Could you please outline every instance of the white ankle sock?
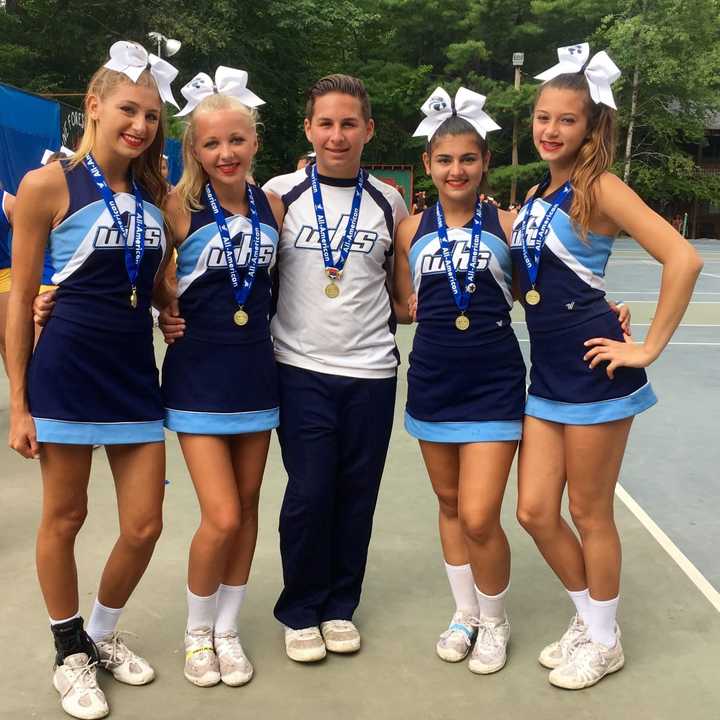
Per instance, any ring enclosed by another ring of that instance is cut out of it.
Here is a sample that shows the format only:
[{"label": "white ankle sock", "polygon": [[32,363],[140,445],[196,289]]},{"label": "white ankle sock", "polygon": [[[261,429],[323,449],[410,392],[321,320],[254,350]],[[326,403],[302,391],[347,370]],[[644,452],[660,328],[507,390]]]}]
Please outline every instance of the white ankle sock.
[{"label": "white ankle sock", "polygon": [[188,610],[187,629],[190,630],[204,627],[212,629],[214,625],[217,607],[217,603],[218,591],[209,596],[201,596],[195,595],[187,586],[187,600]]},{"label": "white ankle sock", "polygon": [[475,593],[475,586],[472,571],[470,564],[460,565],[451,565],[446,562],[445,567],[451,590],[456,606],[456,610],[461,610],[468,614],[476,615],[478,611],[478,602]]},{"label": "white ankle sock", "polygon": [[588,588],[578,591],[574,591],[566,590],[576,608],[577,613],[587,625],[589,616],[589,590]]},{"label": "white ankle sock", "polygon": [[217,594],[217,609],[214,630],[215,634],[219,634],[231,631],[237,632],[237,620],[246,592],[247,585],[237,586],[231,586],[220,584]]},{"label": "white ankle sock", "polygon": [[102,605],[96,597],[94,602],[90,617],[86,629],[87,634],[96,642],[111,634],[115,631],[119,618],[124,608],[110,608]]},{"label": "white ankle sock", "polygon": [[597,642],[609,647],[614,647],[617,640],[615,629],[617,608],[619,603],[619,596],[613,599],[604,601],[597,601],[589,596],[589,616],[587,621],[590,637],[593,642]]},{"label": "white ankle sock", "polygon": [[56,620],[49,616],[50,626],[61,624],[72,620],[80,617],[79,611],[73,615],[69,617],[64,619]]},{"label": "white ankle sock", "polygon": [[504,619],[506,616],[504,599],[509,589],[509,583],[506,588],[498,594],[493,596],[486,595],[476,587],[474,588],[478,600],[480,616],[497,620]]}]

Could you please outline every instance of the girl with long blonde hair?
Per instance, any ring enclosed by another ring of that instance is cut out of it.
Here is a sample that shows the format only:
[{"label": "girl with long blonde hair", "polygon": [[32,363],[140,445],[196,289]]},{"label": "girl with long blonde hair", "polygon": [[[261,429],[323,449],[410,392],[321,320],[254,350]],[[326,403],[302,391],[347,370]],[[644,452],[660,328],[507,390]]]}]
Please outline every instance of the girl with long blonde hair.
[{"label": "girl with long blonde hair", "polygon": [[[11,390],[9,445],[25,457],[40,459],[43,482],[43,510],[37,538],[37,568],[57,651],[53,682],[65,711],[76,718],[100,718],[108,714],[108,704],[95,676],[98,664],[118,680],[136,686],[153,680],[153,667],[129,649],[116,630],[119,615],[147,566],[161,530],[165,467],[162,402],[154,357],[150,308],[151,292],[166,244],[161,211],[165,188],[158,171],[163,142],[163,101],[173,101],[170,85],[176,70],[135,43],[117,42],[110,48],[110,59],[91,79],[85,100],[86,130],[79,148],[70,162],[55,162],[27,174],[20,185],[15,210],[15,242],[13,246],[13,279],[8,312],[8,368]],[[104,570],[86,630],[80,615],[74,544],[87,512],[87,493],[93,445],[104,445],[116,485],[120,532]],[[33,354],[33,309],[47,244],[50,248],[58,289],[54,308]]]},{"label": "girl with long blonde hair", "polygon": [[[587,43],[558,49],[559,64],[537,77],[542,80],[533,111],[532,129],[534,145],[550,171],[544,181],[530,191],[514,225],[512,253],[530,336],[532,364],[519,461],[518,517],[569,594],[577,612],[563,637],[542,650],[538,661],[550,670],[549,681],[560,688],[575,689],[588,687],[623,667],[624,659],[616,617],[619,595],[621,551],[613,516],[613,496],[633,417],[657,402],[644,370],[659,356],[683,317],[703,262],[692,247],[609,169],[614,157],[616,112],[611,84],[621,73],[604,51],[590,58]],[[636,343],[626,334],[605,300],[605,270],[615,237],[623,229],[664,267],[658,307],[645,339]],[[575,533],[560,515],[562,496],[566,485]]]},{"label": "girl with long blonde hair", "polygon": [[268,196],[247,180],[258,147],[256,106],[264,102],[247,89],[247,72],[219,67],[213,80],[202,72],[181,90],[189,102],[180,115],[191,115],[183,139],[184,173],[165,204],[168,222],[177,252],[177,271],[157,298],[167,306],[161,315],[162,326],[174,319],[176,332],[165,335],[170,343],[163,366],[162,388],[168,429],[176,431],[200,503],[201,521],[191,543],[187,587],[188,617],[185,636],[185,678],[202,688],[222,682],[235,687],[250,681],[254,669],[245,655],[238,634],[237,617],[244,598],[257,535],[259,493],[272,429],[278,426],[279,416],[276,369],[269,329],[271,277],[283,214],[282,201]]}]

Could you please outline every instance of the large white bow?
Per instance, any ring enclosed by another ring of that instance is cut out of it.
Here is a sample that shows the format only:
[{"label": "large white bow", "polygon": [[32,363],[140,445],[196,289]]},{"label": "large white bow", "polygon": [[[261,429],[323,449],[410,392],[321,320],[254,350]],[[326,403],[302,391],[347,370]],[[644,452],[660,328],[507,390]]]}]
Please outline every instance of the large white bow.
[{"label": "large white bow", "polygon": [[611,88],[611,84],[621,76],[621,72],[604,50],[596,54],[588,61],[590,54],[590,48],[588,43],[562,47],[557,50],[559,62],[551,68],[534,77],[544,82],[548,81],[562,74],[572,74],[584,71],[589,86],[590,94],[594,102],[604,104],[612,108],[617,109]]},{"label": "large white bow", "polygon": [[482,109],[487,97],[462,87],[457,92],[455,96],[453,113],[453,104],[449,95],[442,87],[437,87],[430,97],[426,100],[421,109],[427,117],[423,119],[413,134],[414,137],[425,136],[430,140],[442,123],[454,114],[472,124],[481,137],[485,138],[487,132],[501,129]]},{"label": "large white bow", "polygon": [[179,71],[168,62],[153,54],[148,52],[139,44],[126,41],[118,41],[112,45],[109,52],[111,58],[103,67],[126,74],[135,83],[144,70],[149,66],[150,72],[156,83],[161,99],[175,106],[179,107],[172,93],[171,84],[177,75]]},{"label": "large white bow", "polygon": [[193,111],[202,100],[215,93],[233,96],[249,107],[256,107],[266,102],[247,89],[248,75],[246,71],[223,66],[219,66],[216,70],[214,83],[208,74],[202,72],[197,74],[194,78],[181,89],[181,93],[187,99],[187,104],[176,116],[183,116]]}]

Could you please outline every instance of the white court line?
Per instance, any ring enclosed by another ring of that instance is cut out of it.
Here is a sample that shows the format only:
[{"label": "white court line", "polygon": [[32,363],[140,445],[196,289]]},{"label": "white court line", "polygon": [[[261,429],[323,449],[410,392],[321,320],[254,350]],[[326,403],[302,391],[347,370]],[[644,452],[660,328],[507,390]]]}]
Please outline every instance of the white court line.
[{"label": "white court line", "polygon": [[[681,323],[678,327],[678,329],[683,328],[709,328],[720,327],[720,324],[701,324],[685,323]],[[650,327],[652,323],[632,323],[633,327]],[[513,320],[511,324],[522,325],[527,325],[526,321],[517,320]]]},{"label": "white court line", "polygon": [[717,279],[720,279],[720,275],[710,273],[702,272],[701,271],[700,276],[702,276],[709,277]]},{"label": "white court line", "polygon": [[717,611],[720,612],[720,594],[678,547],[674,544],[666,534],[618,482],[615,493],[627,508],[640,522],[687,576]]},{"label": "white court line", "polygon": [[[658,290],[629,291],[621,290],[610,289],[606,291],[608,294],[619,295],[642,295],[651,294],[658,295],[660,290]],[[720,291],[694,291],[693,296],[700,295],[720,295]]]}]

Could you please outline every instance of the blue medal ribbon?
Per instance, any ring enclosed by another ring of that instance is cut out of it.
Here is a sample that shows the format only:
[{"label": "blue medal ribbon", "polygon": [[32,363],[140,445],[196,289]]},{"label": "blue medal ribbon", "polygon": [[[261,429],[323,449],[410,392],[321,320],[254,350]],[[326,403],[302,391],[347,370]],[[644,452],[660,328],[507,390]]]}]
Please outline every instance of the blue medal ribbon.
[{"label": "blue medal ribbon", "polygon": [[448,281],[457,308],[462,314],[468,309],[472,293],[475,287],[475,278],[479,255],[483,225],[483,205],[478,197],[475,207],[472,230],[468,266],[466,277],[465,287],[461,289],[453,261],[447,230],[447,225],[440,201],[436,202],[437,227],[441,252]]},{"label": "blue medal ribbon", "polygon": [[533,202],[545,192],[550,183],[550,177],[547,177],[539,186],[526,207],[525,215],[522,221],[520,231],[523,257],[527,270],[531,286],[534,290],[538,275],[542,249],[545,243],[551,222],[555,214],[568,195],[572,192],[572,187],[569,181],[564,184],[538,226],[535,242],[534,252],[531,256],[528,245],[527,227],[532,214]]},{"label": "blue medal ribbon", "polygon": [[225,216],[210,183],[207,183],[204,189],[220,235],[236,302],[241,310],[248,299],[253,286],[259,262],[261,243],[261,226],[253,192],[250,184],[246,184],[246,190],[250,217],[252,228],[252,244],[248,267],[242,282],[240,280],[232,242]]},{"label": "blue medal ribbon", "polygon": [[135,229],[132,248],[129,241],[129,220],[127,228],[125,227],[113,193],[106,181],[100,168],[89,152],[84,159],[84,165],[90,174],[98,189],[113,220],[124,241],[124,253],[126,269],[131,287],[131,304],[133,308],[137,306],[137,294],[136,287],[140,266],[145,248],[145,233],[144,210],[142,196],[134,178],[131,179],[136,208],[135,213]]},{"label": "blue medal ribbon", "polygon": [[340,246],[340,254],[337,260],[333,260],[332,251],[322,197],[319,178],[316,164],[313,164],[310,175],[311,186],[321,248],[326,273],[331,280],[335,280],[339,278],[343,270],[356,234],[361,202],[366,175],[365,171],[361,169],[358,174],[350,214],[345,233]]}]

